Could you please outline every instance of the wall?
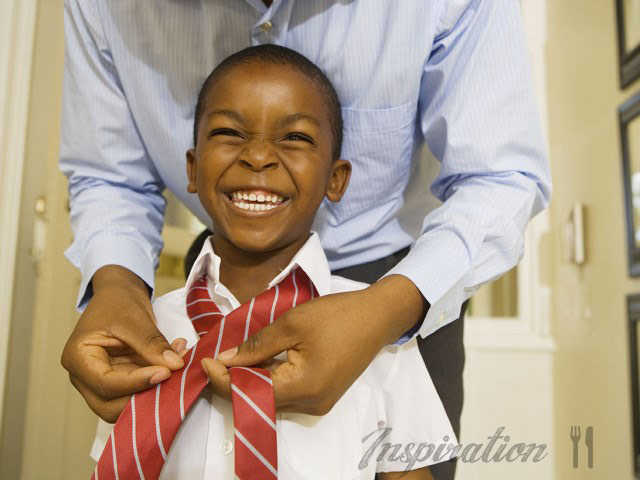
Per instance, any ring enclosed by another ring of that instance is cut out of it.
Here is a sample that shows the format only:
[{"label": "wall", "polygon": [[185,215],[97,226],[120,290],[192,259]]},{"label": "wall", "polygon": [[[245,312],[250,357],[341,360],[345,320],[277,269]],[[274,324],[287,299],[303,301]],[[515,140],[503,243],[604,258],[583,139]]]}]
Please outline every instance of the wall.
[{"label": "wall", "polygon": [[[93,467],[87,452],[95,430],[96,420],[82,398],[69,383],[67,374],[60,365],[60,353],[77,319],[74,307],[79,281],[79,274],[63,256],[63,251],[71,242],[67,203],[67,183],[57,166],[59,136],[64,44],[62,22],[62,1],[38,0],[37,7],[26,136],[26,143],[16,261],[15,291],[11,319],[7,381],[0,446],[0,479],[51,479],[88,478]],[[36,260],[31,253],[36,216],[34,206],[37,198],[44,198],[46,207],[42,217],[45,229],[45,248]]]},{"label": "wall", "polygon": [[[580,2],[564,0],[548,2],[548,35],[547,66],[549,138],[554,187],[554,196],[551,209],[551,250],[547,260],[554,290],[553,333],[558,348],[553,363],[556,455],[555,478],[563,480],[578,479],[633,479],[632,468],[630,385],[627,340],[625,294],[640,290],[640,282],[630,279],[627,274],[623,213],[623,202],[617,107],[640,88],[638,81],[623,92],[619,91],[614,1],[586,0]],[[563,262],[561,253],[561,227],[573,202],[583,202],[586,207],[586,265],[579,267]],[[572,445],[569,437],[571,425],[581,425],[583,433],[587,425],[594,426],[594,467],[591,471],[585,466],[586,450],[581,440],[580,468],[572,468]]]}]

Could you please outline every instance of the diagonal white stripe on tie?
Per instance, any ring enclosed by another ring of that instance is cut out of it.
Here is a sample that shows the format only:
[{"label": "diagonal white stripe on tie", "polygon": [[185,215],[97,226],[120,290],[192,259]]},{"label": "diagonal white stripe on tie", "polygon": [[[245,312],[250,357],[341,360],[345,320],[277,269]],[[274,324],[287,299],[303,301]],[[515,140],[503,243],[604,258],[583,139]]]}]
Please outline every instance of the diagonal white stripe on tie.
[{"label": "diagonal white stripe on tie", "polygon": [[270,324],[273,323],[275,310],[279,294],[279,287],[277,284],[275,287],[275,294],[274,299],[271,310],[270,319]]},{"label": "diagonal white stripe on tie", "polygon": [[267,382],[272,385],[273,385],[272,379],[258,372],[253,369],[245,367],[235,367],[233,368],[238,368],[244,370],[245,370],[259,377]]},{"label": "diagonal white stripe on tie", "polygon": [[277,471],[260,453],[236,428],[235,435],[264,465],[270,470],[273,475],[277,477]]},{"label": "diagonal white stripe on tie", "polygon": [[115,475],[116,480],[119,480],[119,476],[118,471],[116,454],[115,443],[115,429],[111,434],[111,442],[112,450],[113,464]]},{"label": "diagonal white stripe on tie", "polygon": [[194,290],[207,290],[208,292],[208,287],[204,286],[194,286],[187,292],[189,293]]},{"label": "diagonal white stripe on tie", "polygon": [[137,449],[136,426],[135,396],[135,393],[131,397],[132,422],[132,437],[133,451],[139,476],[141,480],[145,480],[145,478],[141,466],[139,458]]},{"label": "diagonal white stripe on tie", "polygon": [[164,462],[167,456],[164,448],[160,429],[159,412],[159,403],[160,391],[161,383],[159,383],[156,388],[155,409],[155,420],[157,440]]},{"label": "diagonal white stripe on tie", "polygon": [[180,389],[180,411],[181,419],[184,420],[184,392],[186,376],[189,369],[194,358],[196,353],[197,343],[196,343],[191,351],[191,355],[188,364],[184,370],[182,375]]},{"label": "diagonal white stripe on tie", "polygon": [[214,354],[213,359],[217,359],[219,352],[219,351],[221,344],[224,328],[226,317],[227,316],[223,316],[220,327],[219,335]]},{"label": "diagonal white stripe on tie", "polygon": [[208,313],[203,313],[195,316],[191,318],[191,320],[192,322],[200,318],[213,315],[223,315],[222,313],[218,312],[206,312]]},{"label": "diagonal white stripe on tie", "polygon": [[197,303],[206,302],[210,303],[214,303],[215,302],[211,299],[197,299],[187,304],[186,307],[189,307]]},{"label": "diagonal white stripe on tie", "polygon": [[293,301],[292,308],[294,308],[297,306],[298,288],[296,280],[296,270],[293,271],[292,280],[295,288],[295,292]]},{"label": "diagonal white stripe on tie", "polygon": [[251,301],[246,319],[246,323],[245,328],[244,337],[243,341],[246,341],[248,337],[249,328],[251,320],[252,311],[254,306],[255,300],[255,296]]},{"label": "diagonal white stripe on tie", "polygon": [[256,404],[241,390],[237,386],[232,383],[231,386],[234,391],[249,404],[254,411],[267,422],[269,426],[271,426],[275,431],[276,426],[269,416],[264,413],[257,404]]}]

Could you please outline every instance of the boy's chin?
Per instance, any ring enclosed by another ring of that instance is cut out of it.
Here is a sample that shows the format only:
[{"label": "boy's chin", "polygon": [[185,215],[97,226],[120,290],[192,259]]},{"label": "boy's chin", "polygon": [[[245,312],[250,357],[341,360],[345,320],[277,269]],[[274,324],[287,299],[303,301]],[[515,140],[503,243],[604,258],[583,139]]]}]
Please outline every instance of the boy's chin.
[{"label": "boy's chin", "polygon": [[286,239],[276,235],[263,233],[249,232],[238,232],[228,236],[228,241],[240,250],[254,254],[267,253],[284,248],[295,242],[290,239]]}]

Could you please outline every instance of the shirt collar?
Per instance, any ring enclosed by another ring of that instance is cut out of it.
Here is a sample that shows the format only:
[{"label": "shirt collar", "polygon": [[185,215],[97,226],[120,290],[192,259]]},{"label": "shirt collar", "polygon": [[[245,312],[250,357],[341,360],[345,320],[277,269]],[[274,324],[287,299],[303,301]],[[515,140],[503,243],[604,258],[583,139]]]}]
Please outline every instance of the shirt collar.
[{"label": "shirt collar", "polygon": [[[300,267],[307,275],[313,283],[320,296],[330,294],[331,280],[331,273],[328,262],[316,231],[311,233],[310,237],[294,256],[291,261],[269,284],[270,288],[281,282],[296,267]],[[203,275],[207,275],[214,286],[220,283],[220,267],[221,259],[214,251],[210,236],[206,240],[187,278],[185,292],[189,291],[194,282]]]},{"label": "shirt collar", "polygon": [[271,8],[272,12],[276,11],[282,2],[282,0],[273,0],[271,7],[266,6],[262,0],[245,0],[246,2],[257,10],[262,14],[266,13],[266,12]]}]

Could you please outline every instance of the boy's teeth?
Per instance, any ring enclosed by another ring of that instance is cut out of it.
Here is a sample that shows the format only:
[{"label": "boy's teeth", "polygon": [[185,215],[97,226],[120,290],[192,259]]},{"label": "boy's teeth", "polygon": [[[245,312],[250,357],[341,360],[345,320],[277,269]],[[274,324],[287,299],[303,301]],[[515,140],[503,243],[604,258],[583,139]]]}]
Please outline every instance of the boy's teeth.
[{"label": "boy's teeth", "polygon": [[249,202],[259,202],[259,204],[269,203],[274,204],[278,204],[284,202],[284,197],[274,194],[269,194],[265,195],[264,193],[246,192],[236,191],[231,193],[231,198],[234,202],[234,203],[242,201]]},{"label": "boy's teeth", "polygon": [[240,201],[233,201],[235,206],[245,210],[256,211],[267,211],[277,207],[275,205],[265,204],[247,203]]}]

